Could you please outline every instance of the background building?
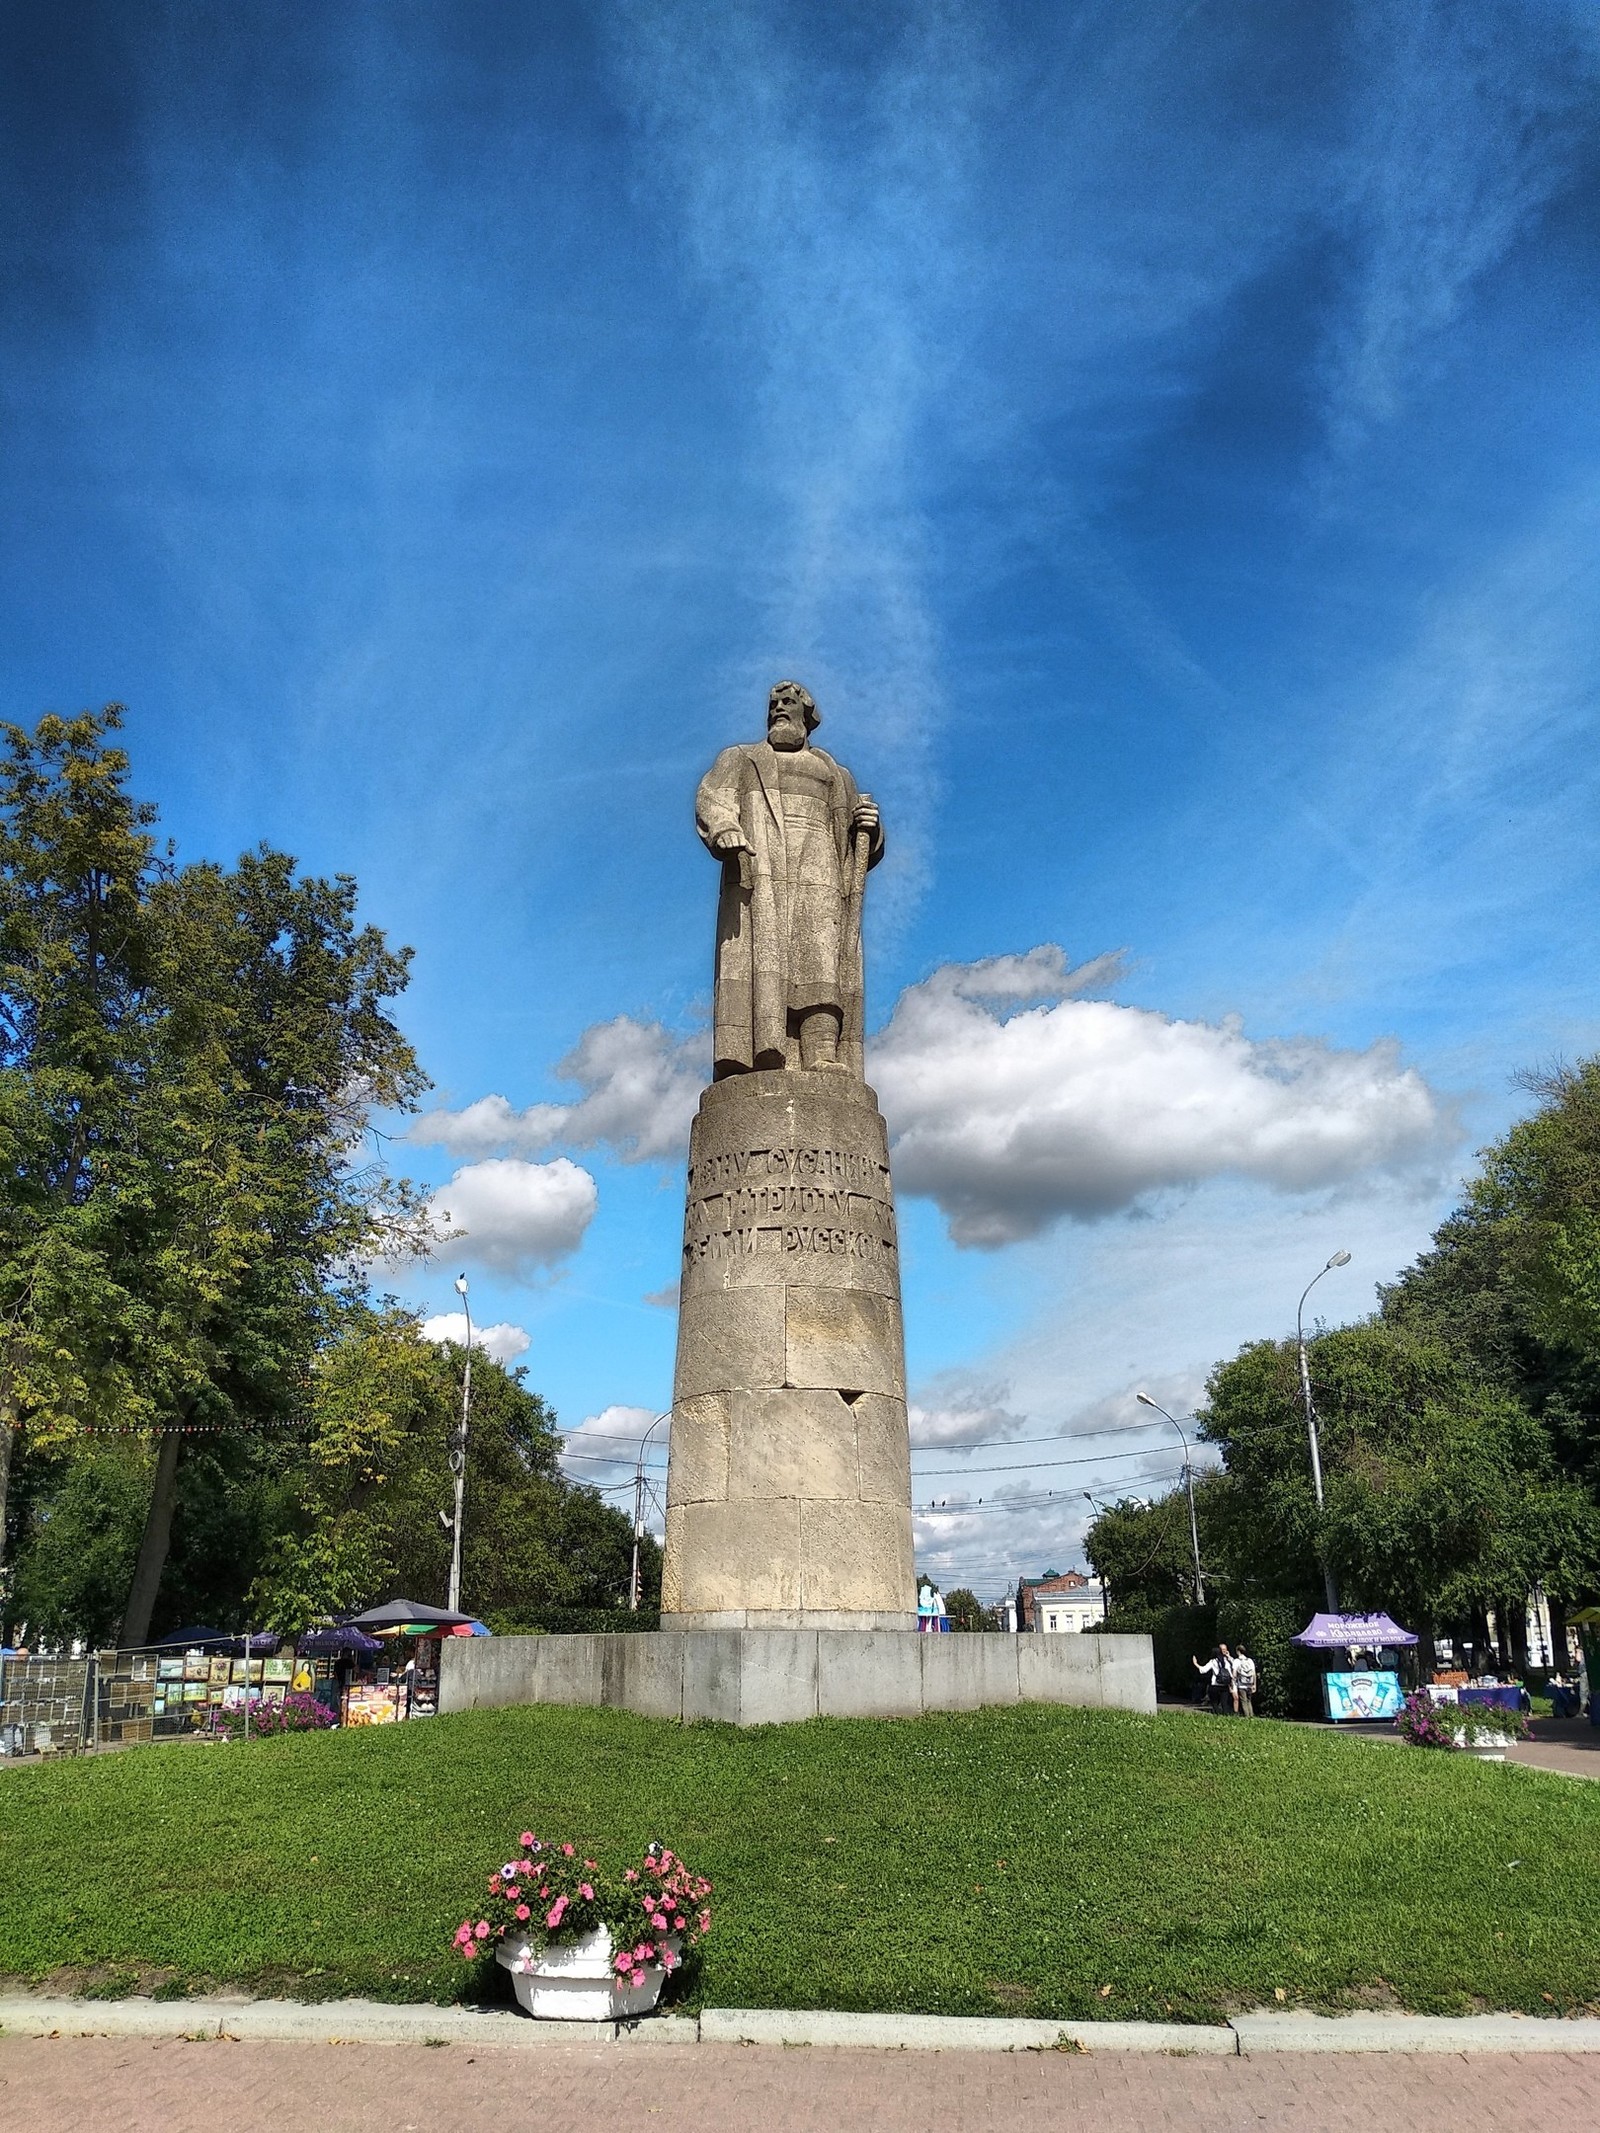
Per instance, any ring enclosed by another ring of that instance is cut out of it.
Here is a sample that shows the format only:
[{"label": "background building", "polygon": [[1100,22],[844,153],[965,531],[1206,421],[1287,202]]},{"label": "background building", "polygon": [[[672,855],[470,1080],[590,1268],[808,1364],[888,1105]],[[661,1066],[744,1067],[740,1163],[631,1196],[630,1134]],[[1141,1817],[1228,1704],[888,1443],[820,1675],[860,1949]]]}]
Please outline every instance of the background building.
[{"label": "background building", "polygon": [[1036,1579],[1019,1579],[1016,1597],[1000,1603],[1005,1627],[1045,1633],[1086,1631],[1103,1622],[1107,1609],[1102,1584],[1078,1571],[1059,1573],[1053,1570]]}]

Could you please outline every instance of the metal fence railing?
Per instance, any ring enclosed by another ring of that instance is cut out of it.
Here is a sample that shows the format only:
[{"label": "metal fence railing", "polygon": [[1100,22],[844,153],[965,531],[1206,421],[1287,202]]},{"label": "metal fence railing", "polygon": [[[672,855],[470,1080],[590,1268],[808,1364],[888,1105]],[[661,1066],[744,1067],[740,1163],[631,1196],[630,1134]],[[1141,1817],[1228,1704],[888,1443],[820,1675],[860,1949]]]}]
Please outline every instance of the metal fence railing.
[{"label": "metal fence railing", "polygon": [[31,1656],[0,1659],[0,1755],[74,1754],[93,1744],[96,1730],[95,1661],[91,1658],[65,1659]]}]

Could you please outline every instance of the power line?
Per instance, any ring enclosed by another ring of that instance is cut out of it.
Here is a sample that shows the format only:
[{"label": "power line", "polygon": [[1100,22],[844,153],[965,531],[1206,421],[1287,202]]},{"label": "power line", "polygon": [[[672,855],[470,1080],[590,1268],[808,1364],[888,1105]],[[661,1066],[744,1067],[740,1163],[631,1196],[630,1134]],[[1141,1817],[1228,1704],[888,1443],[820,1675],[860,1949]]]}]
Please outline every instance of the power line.
[{"label": "power line", "polygon": [[[952,1503],[947,1500],[937,1503],[912,1504],[912,1512],[927,1514],[962,1515],[1024,1509],[1051,1502],[1063,1503],[1081,1499],[1083,1492],[1073,1489],[1062,1489],[994,1499],[972,1503]],[[1177,1473],[1144,1477],[1152,1481],[1181,1479],[1181,1468]]]},{"label": "power line", "polygon": [[1132,1460],[1171,1457],[1166,1447],[1157,1445],[1140,1451],[1115,1454],[1084,1455],[1080,1457],[1053,1460],[1010,1462],[995,1466],[953,1468],[941,1470],[918,1470],[918,1478],[963,1478],[969,1475],[1022,1471],[1036,1471],[1068,1466],[1092,1465],[1097,1467]]}]

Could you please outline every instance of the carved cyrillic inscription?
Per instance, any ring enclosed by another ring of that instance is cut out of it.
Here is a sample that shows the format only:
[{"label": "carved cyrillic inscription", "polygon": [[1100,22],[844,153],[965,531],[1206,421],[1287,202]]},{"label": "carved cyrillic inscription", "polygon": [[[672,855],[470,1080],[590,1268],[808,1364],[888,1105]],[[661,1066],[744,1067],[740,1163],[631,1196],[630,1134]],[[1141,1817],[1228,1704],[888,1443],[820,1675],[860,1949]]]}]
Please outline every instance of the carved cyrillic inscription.
[{"label": "carved cyrillic inscription", "polygon": [[888,1269],[895,1264],[896,1244],[892,1236],[876,1235],[859,1230],[823,1225],[798,1224],[779,1227],[749,1227],[706,1231],[687,1238],[684,1249],[685,1269],[711,1261],[737,1260],[756,1255],[817,1255],[851,1259]]},{"label": "carved cyrillic inscription", "polygon": [[691,1198],[728,1186],[780,1178],[796,1183],[846,1187],[885,1199],[891,1197],[887,1162],[874,1155],[826,1147],[776,1146],[705,1155],[691,1166],[688,1183]]},{"label": "carved cyrillic inscription", "polygon": [[888,1167],[879,1157],[834,1148],[782,1146],[740,1150],[701,1158],[691,1166],[685,1229],[685,1269],[707,1262],[765,1254],[846,1258],[888,1269],[894,1266],[897,1248]]}]

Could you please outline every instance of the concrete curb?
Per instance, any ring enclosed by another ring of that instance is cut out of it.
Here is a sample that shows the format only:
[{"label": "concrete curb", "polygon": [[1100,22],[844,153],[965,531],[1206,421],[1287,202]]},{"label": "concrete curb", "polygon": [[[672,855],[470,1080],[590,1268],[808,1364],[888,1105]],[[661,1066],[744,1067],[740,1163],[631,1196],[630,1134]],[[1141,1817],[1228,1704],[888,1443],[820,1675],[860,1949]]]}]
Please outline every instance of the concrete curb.
[{"label": "concrete curb", "polygon": [[1182,2052],[1234,2055],[1239,2047],[1228,2027],[1124,2022],[1062,2022],[1027,2019],[808,2011],[707,2009],[700,2018],[700,2041],[789,2046],[851,2047],[885,2050],[972,2050],[1001,2052],[1098,2049],[1115,2051]]},{"label": "concrete curb", "polygon": [[25,1995],[0,1999],[0,2036],[79,2037],[444,2045],[521,2049],[719,2044],[930,2051],[1089,2051],[1222,2056],[1300,2053],[1600,2054],[1600,2020],[1493,2015],[1445,2019],[1392,2014],[1317,2015],[1293,2013],[1240,2015],[1229,2025],[1087,2022],[777,2010],[706,2010],[699,2018],[670,2016],[631,2024],[533,2021],[517,2013],[454,2006],[396,2005],[351,1999],[317,2003],[213,1997],[163,2001],[135,1997],[112,2001]]},{"label": "concrete curb", "polygon": [[1330,2052],[1481,2053],[1516,2054],[1557,2052],[1600,2053],[1600,2020],[1494,2014],[1457,2018],[1378,2013],[1329,2016],[1306,2013],[1254,2013],[1235,2016],[1231,2025],[1244,2055]]}]

